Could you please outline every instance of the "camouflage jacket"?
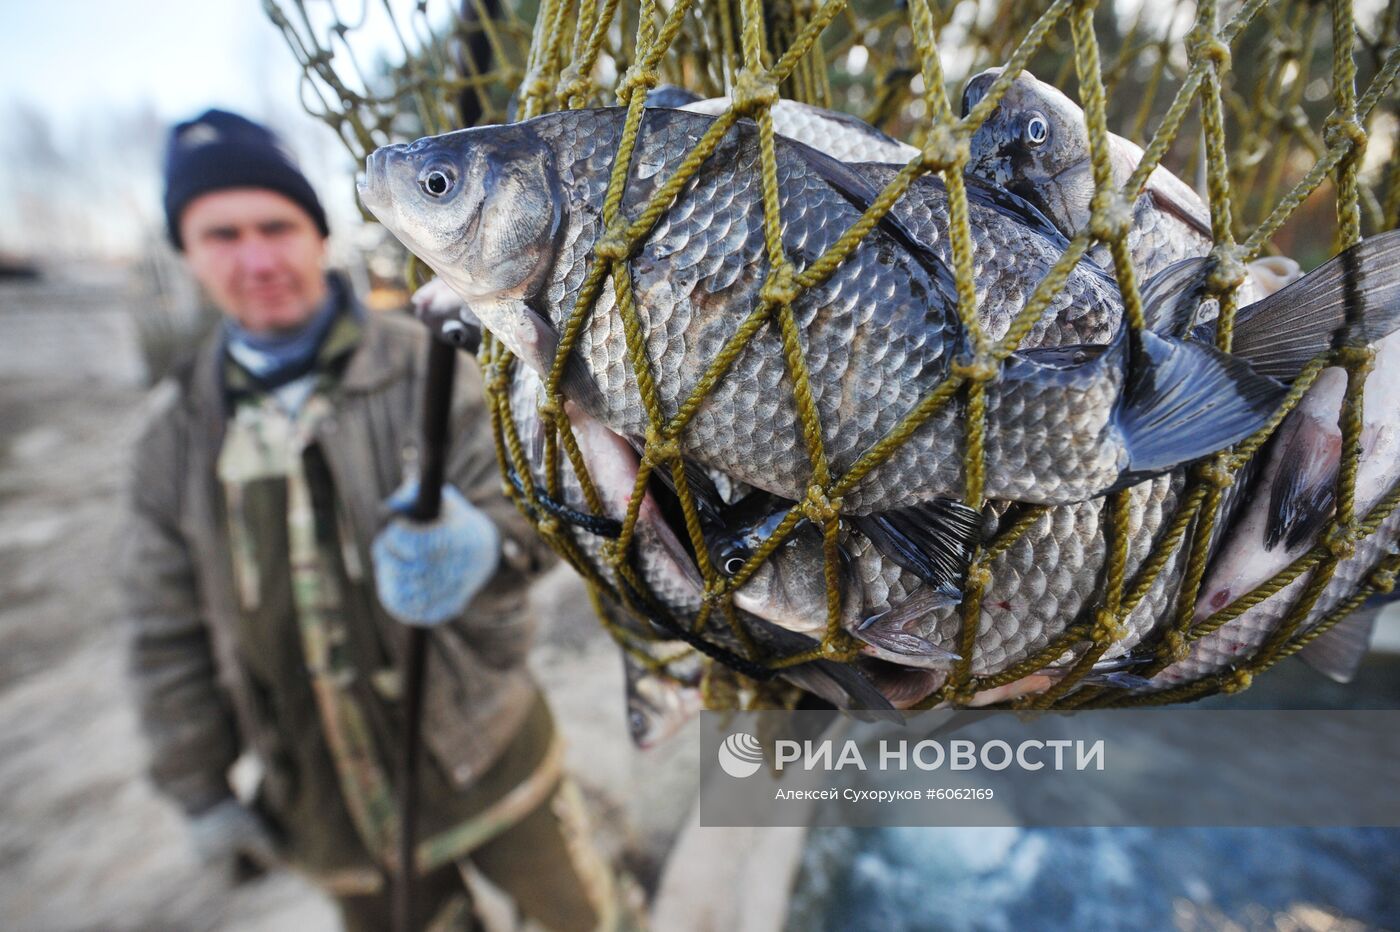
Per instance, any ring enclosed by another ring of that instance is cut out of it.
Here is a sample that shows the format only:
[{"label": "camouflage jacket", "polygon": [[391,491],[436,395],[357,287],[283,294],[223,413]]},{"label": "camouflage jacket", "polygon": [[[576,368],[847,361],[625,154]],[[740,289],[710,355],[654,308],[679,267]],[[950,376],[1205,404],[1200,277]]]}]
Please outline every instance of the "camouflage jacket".
[{"label": "camouflage jacket", "polygon": [[[240,611],[225,503],[216,470],[229,413],[222,372],[225,356],[217,333],[185,368],[155,392],[135,451],[130,530],[123,540],[128,611],[135,628],[133,662],[143,722],[153,748],[151,774],[156,784],[192,813],[229,795],[228,770],[244,748],[258,753],[274,786],[277,732],[265,697],[256,694],[239,645]],[[445,783],[465,791],[496,763],[534,708],[537,692],[523,665],[533,624],[526,611],[526,584],[549,560],[548,552],[502,493],[478,368],[464,360],[455,389],[448,479],[488,514],[503,532],[503,559],[496,575],[459,621],[433,630],[424,711],[424,741]],[[312,440],[353,540],[341,540],[352,593],[345,606],[347,628],[370,632],[387,649],[382,667],[354,671],[364,683],[392,680],[403,632],[374,599],[368,548],[383,519],[381,504],[412,467],[419,429],[428,334],[407,317],[367,315],[362,336],[340,375],[330,411],[317,422]],[[285,540],[252,541],[253,548],[285,546]]]}]

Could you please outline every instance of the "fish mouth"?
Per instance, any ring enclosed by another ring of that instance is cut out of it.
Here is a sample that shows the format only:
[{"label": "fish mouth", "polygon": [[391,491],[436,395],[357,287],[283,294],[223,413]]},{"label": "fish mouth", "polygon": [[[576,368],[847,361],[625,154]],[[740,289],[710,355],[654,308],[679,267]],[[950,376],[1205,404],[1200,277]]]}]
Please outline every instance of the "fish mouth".
[{"label": "fish mouth", "polygon": [[356,187],[358,195],[363,205],[380,220],[384,220],[384,212],[391,204],[387,189],[388,185],[387,177],[390,165],[395,155],[400,155],[405,148],[401,143],[379,147],[367,156],[364,174],[357,177]]}]

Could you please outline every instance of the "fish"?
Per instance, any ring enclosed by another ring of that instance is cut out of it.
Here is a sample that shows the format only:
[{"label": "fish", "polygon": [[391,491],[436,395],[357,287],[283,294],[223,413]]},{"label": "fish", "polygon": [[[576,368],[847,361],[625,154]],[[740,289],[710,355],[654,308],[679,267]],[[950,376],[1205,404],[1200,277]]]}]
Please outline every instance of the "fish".
[{"label": "fish", "polygon": [[[552,114],[509,126],[469,130],[381,149],[371,156],[360,194],[367,206],[466,300],[488,328],[529,365],[546,372],[598,241],[607,170],[625,114],[615,109]],[[1025,349],[1009,357],[988,392],[987,495],[1038,504],[1081,501],[1201,457],[1250,434],[1267,420],[1284,392],[1280,382],[1254,374],[1247,363],[1201,344],[1120,329],[1110,344]],[[807,338],[807,362],[828,460],[839,475],[945,377],[967,347],[957,318],[949,269],[894,219],[886,218],[827,280],[799,298],[793,310]],[[674,414],[705,366],[757,302],[765,265],[753,128],[736,125],[631,258],[633,282],[663,416]],[[800,500],[811,483],[810,465],[788,392],[780,338],[763,329],[707,399],[680,442],[687,459],[778,495]],[[836,162],[797,144],[779,141],[786,251],[799,271],[839,238],[873,196],[871,186]],[[961,494],[961,418],[956,406],[947,406],[843,498],[845,513],[880,514]],[[609,281],[569,363],[566,392],[620,436],[641,438],[648,428]],[[623,206],[633,214],[703,134],[709,119],[677,111],[647,110]]]},{"label": "fish", "polygon": [[[444,159],[443,153],[433,151],[433,144],[441,142],[444,137],[435,140],[419,141],[416,151],[410,152],[403,148],[376,155],[369,163],[367,176],[361,187],[362,195],[367,205],[414,250],[420,253],[458,295],[469,299],[473,309],[481,311],[482,322],[511,346],[511,338],[515,341],[511,347],[527,365],[517,366],[520,372],[542,371],[553,361],[554,346],[551,342],[562,324],[560,309],[572,303],[564,300],[577,292],[577,287],[586,271],[586,261],[579,258],[591,249],[590,243],[597,237],[597,201],[585,201],[581,206],[559,196],[542,197],[539,192],[552,192],[551,185],[558,187],[564,184],[562,175],[567,174],[571,184],[583,184],[587,190],[596,180],[593,175],[601,171],[604,175],[608,160],[607,139],[598,140],[600,135],[605,136],[615,123],[603,120],[604,131],[579,136],[586,146],[595,146],[582,159],[568,164],[567,172],[552,171],[543,175],[546,185],[526,183],[527,168],[519,164],[522,152],[526,156],[525,161],[553,166],[555,153],[540,140],[538,132],[504,143],[499,140],[484,139],[489,145],[471,147],[470,159],[489,159],[489,151],[504,145],[507,155],[487,166],[476,166],[472,170],[487,173],[504,191],[517,196],[512,207],[491,203],[483,189],[476,198],[477,204],[468,220],[458,223],[455,233],[457,239],[469,240],[474,236],[481,240],[468,243],[465,250],[458,243],[444,253],[442,244],[452,241],[453,229],[448,225],[438,225],[437,247],[428,248],[434,242],[418,215],[423,212],[419,205],[412,204],[408,197],[392,198],[386,191],[390,187],[388,162],[397,161],[401,181],[403,164],[426,154],[433,159]],[[610,399],[625,398],[629,390],[635,395],[635,385],[628,382],[630,374],[621,349],[625,343],[618,331],[616,316],[612,307],[612,297],[605,291],[599,310],[590,327],[585,329],[580,345],[580,357],[590,362],[576,365],[572,362],[566,368],[563,388],[569,399],[568,408],[570,421],[589,430],[599,430],[597,447],[604,451],[599,458],[610,463],[627,460],[630,464],[614,484],[619,493],[617,500],[620,507],[631,494],[635,472],[638,433],[635,420],[629,422],[626,409],[619,415],[616,406],[610,407]],[[1042,518],[1052,525],[1057,521],[1066,522],[1075,530],[1057,539],[1054,535],[1028,534],[1011,547],[1003,557],[1014,555],[1021,560],[1027,574],[1055,572],[1062,555],[1046,548],[1051,547],[1084,548],[1093,549],[1093,542],[1098,541],[1101,549],[1102,529],[1097,522],[1075,524],[1081,512],[1101,513],[1103,499],[1092,497],[1084,501],[1068,503],[1051,508]],[[897,580],[913,571],[903,595],[907,595],[921,585],[934,590],[941,584],[952,582],[948,577],[929,579],[929,574],[921,574],[900,563],[893,554],[872,544],[873,536],[865,532],[873,527],[878,530],[906,526],[900,519],[909,517],[899,508],[880,511],[873,509],[862,511],[845,508],[842,515],[843,524],[848,522],[852,527],[843,530],[857,543],[850,545],[850,551],[856,558],[856,565],[863,556],[878,569],[874,576],[883,580],[887,572]],[[660,134],[664,139],[667,133],[681,133],[682,138],[693,142],[707,123],[695,123],[696,117],[664,111],[657,111],[644,120],[644,134],[634,165],[634,182],[645,190],[649,182],[653,187],[664,178],[668,160],[674,160],[675,156],[667,145],[660,145],[659,153],[647,144],[657,140],[647,135],[648,124],[656,118],[662,125],[650,127],[654,134]],[[910,667],[910,656],[896,651],[882,654],[878,651],[889,649],[876,644],[871,644],[872,649],[865,675],[855,682],[840,682],[830,669],[818,667],[816,663],[803,665],[805,674],[815,673],[819,688],[836,697],[838,704],[844,703],[857,707],[862,695],[867,692],[875,681],[882,681],[891,668],[918,676],[921,672],[928,674],[928,668]],[[705,358],[703,354],[685,355],[691,347],[687,343],[686,337],[695,337],[691,344],[705,338],[711,339],[711,347],[716,347],[722,342],[695,325],[695,320],[681,320],[671,325],[665,314],[671,305],[638,301],[644,312],[652,315],[657,326],[644,335],[650,348],[654,364],[667,364],[668,348],[675,347],[680,350],[681,363],[694,371],[699,367],[694,355]],[[974,664],[974,670],[978,675],[1006,668],[1015,656],[1025,656],[1040,635],[1054,635],[1050,628],[1021,637],[1017,632],[1022,628],[1029,628],[1014,613],[1007,616],[1006,627],[1013,630],[1000,629],[996,623],[984,624],[993,639],[989,647],[979,639],[980,666]],[[768,460],[762,469],[743,470],[737,480],[727,467],[729,461],[722,459],[694,457],[694,449],[685,449],[691,463],[708,475],[728,477],[735,488],[752,487],[795,503],[799,497],[793,492],[805,490],[799,481],[777,486],[769,481],[774,461]],[[701,224],[693,219],[695,212],[705,205],[692,205],[683,195],[670,212],[680,212],[688,219],[694,222],[693,236],[700,237],[694,242],[681,241],[669,243],[678,248],[693,246],[692,265],[681,269],[693,279],[700,274],[693,265],[701,265],[709,270],[708,275],[731,275],[730,284],[741,287],[752,284],[743,280],[743,266],[737,270],[726,268],[725,263],[715,261],[723,257],[710,255],[702,234],[714,229],[713,223]],[[674,564],[665,571],[674,580],[680,581],[673,592],[663,598],[668,604],[666,610],[673,611],[680,617],[687,617],[685,613],[699,608],[701,596],[692,567],[682,567],[684,546],[655,548],[643,541],[638,548],[639,557],[649,554],[655,549],[666,556],[666,560]],[[937,188],[930,185],[924,197],[907,199],[910,206],[896,209],[895,230],[880,244],[885,250],[898,257],[900,251],[916,251],[920,245],[918,233],[910,231],[921,209],[924,213],[926,225],[936,225]],[[816,192],[817,208],[836,212],[844,217],[853,218],[854,212],[841,213],[841,204],[826,196],[833,189],[825,178],[812,179],[807,173],[808,161],[815,160],[819,167],[831,167],[802,149],[788,150],[798,144],[780,143],[780,152],[797,155],[801,159],[794,164],[790,159],[783,162],[790,167],[787,177],[790,184],[801,182]],[[1111,323],[1098,328],[1106,341],[1096,347],[1083,344],[1053,347],[1069,369],[1082,364],[1089,359],[1100,359],[1114,351],[1123,352],[1122,328]],[[749,610],[740,608],[747,624],[762,633],[760,638],[767,646],[782,647],[789,644],[794,648],[815,643],[804,631],[796,630]],[[1135,492],[1133,498],[1140,494],[1144,496],[1144,514],[1154,506],[1154,496],[1163,501],[1179,480],[1179,471],[1168,468],[1155,479],[1133,475],[1129,484],[1139,487],[1146,485],[1148,489],[1141,493]],[[1031,585],[1022,585],[1013,580],[1010,573],[994,567],[992,591],[996,589],[998,574],[1007,576],[1004,592],[1015,597],[1003,600],[1023,613],[1040,603],[1048,603],[1041,593],[1035,592]],[[782,382],[781,376],[771,385],[760,385],[761,391],[752,393],[764,407],[749,411],[749,421],[766,430],[769,443],[775,438],[782,438],[783,433],[772,429],[775,411],[779,406],[771,397],[772,389]],[[1165,601],[1169,600],[1174,571],[1163,572],[1158,584],[1159,590],[1149,594],[1140,607],[1147,627],[1152,619],[1160,617]],[[984,202],[979,202],[990,221],[1000,216],[1004,222],[1003,212],[1010,211],[1014,216],[1019,203],[1013,196],[993,193],[988,194]],[[747,155],[751,167],[753,162],[753,142],[751,132],[746,138],[745,129],[741,126],[731,134],[739,143],[737,151],[728,153],[729,157],[713,160],[728,166],[738,164]],[[733,402],[727,410],[706,412],[704,405],[697,420],[711,419],[708,427],[712,437],[717,434],[722,437],[722,431],[735,419]],[[838,169],[832,173],[846,193],[868,191],[871,181],[852,173],[847,169]],[[1304,328],[1303,335],[1317,344],[1316,348],[1326,347],[1328,339],[1337,332],[1338,322],[1334,317],[1327,318],[1325,327]],[[1140,538],[1146,541],[1142,545],[1144,554],[1161,522],[1158,517],[1151,520],[1140,520],[1135,531],[1134,546],[1136,550]],[[1059,310],[1041,337],[1048,340],[1055,339],[1059,329],[1067,325],[1061,318],[1069,318],[1082,308],[1066,306]],[[852,616],[851,628],[858,628],[858,622],[864,621],[874,614],[879,601],[870,602],[866,593],[859,593],[862,603]],[[715,235],[732,237],[735,228],[743,225],[749,217],[742,210],[722,215],[730,223]],[[705,307],[702,302],[693,302],[701,305],[697,308],[686,306],[687,311],[695,310],[710,313],[710,318],[701,318],[701,322],[721,326],[727,322],[722,308]],[[1087,583],[1056,580],[1057,592],[1061,586],[1068,592],[1088,593],[1093,591],[1093,581],[1091,576]],[[1082,279],[1085,293],[1091,293],[1107,276],[1089,270],[1082,273],[1090,278]],[[1254,351],[1268,355],[1269,341],[1258,334],[1250,335],[1247,326],[1243,329],[1246,336],[1254,340],[1252,344]],[[657,265],[668,256],[658,254],[659,250],[648,251],[658,238],[655,232],[648,245],[643,247],[641,255]],[[490,259],[490,274],[500,279],[478,281],[472,277],[473,268],[480,269],[484,264],[483,257]],[[807,238],[814,238],[830,232],[819,229],[811,230],[789,223],[789,231]],[[1056,611],[1051,621],[1062,629],[1078,612]],[[491,211],[506,211],[496,215],[497,221],[508,221],[507,227],[500,231],[487,232]],[[537,262],[528,261],[532,250],[524,247],[537,243],[542,232],[548,232],[546,245],[535,250]],[[1043,217],[1037,222],[1031,214],[1017,215],[1021,226],[1047,225]],[[1277,363],[1278,375],[1284,381],[1296,374],[1296,370],[1283,363]],[[925,247],[921,259],[937,268],[934,248]],[[569,127],[556,127],[548,135],[559,145]],[[1121,318],[1120,308],[1110,306],[1103,309],[1104,320],[1113,322],[1115,313]],[[747,245],[752,249],[752,231],[747,235],[734,241],[735,248]],[[933,323],[944,329],[949,325],[945,307],[945,313],[934,317]],[[881,171],[889,172],[888,166],[864,166],[873,179]],[[547,117],[521,125],[533,131],[551,119]],[[643,191],[629,193],[631,206],[635,213],[636,203],[647,192]],[[663,405],[673,404],[679,393],[673,386],[668,396],[663,397]],[[428,186],[436,184],[431,172],[439,168],[419,173]],[[1088,573],[1095,558],[1091,557],[1080,562],[1078,568]],[[670,286],[658,275],[649,286],[658,289]],[[467,162],[434,161],[430,164],[451,168]],[[876,692],[877,700],[887,706],[893,701],[888,694]],[[1046,233],[1044,249],[1053,252],[1056,242]],[[680,378],[673,372],[668,377],[664,372],[659,384],[667,384],[667,377],[672,383]],[[954,651],[956,647],[951,638],[944,634],[945,650]],[[560,252],[573,254],[576,261],[564,262],[558,258]],[[1120,656],[1131,650],[1133,642],[1125,641],[1118,652]],[[925,636],[922,627],[913,632],[929,643],[938,643]],[[452,168],[457,177],[467,177],[467,168]],[[449,154],[461,148],[454,144],[463,141],[460,136],[448,148]],[[804,211],[813,209],[799,200],[788,207],[802,206]],[[1287,289],[1276,296],[1286,303],[1289,299]],[[502,244],[508,240],[514,243],[513,249],[507,252]],[[701,181],[691,181],[692,191],[702,188]],[[883,525],[871,525],[868,520],[860,527],[863,519],[883,521]],[[860,333],[877,333],[882,336],[888,335],[865,327]],[[896,608],[895,603],[887,598],[885,610]],[[1163,505],[1159,514],[1169,514],[1171,505]],[[929,503],[927,499],[914,503],[918,507],[927,507]],[[399,185],[400,193],[410,195],[413,189],[403,190],[406,186]],[[572,116],[582,115],[586,118],[589,111],[576,111]],[[750,603],[750,609],[757,607],[762,600],[758,599]],[[940,606],[940,609],[952,615],[951,606]],[[728,188],[718,187],[727,193],[736,189],[732,185]],[[795,437],[785,442],[800,444],[800,439]],[[863,550],[857,546],[863,538],[867,545]],[[1102,549],[1097,555],[1098,565],[1102,565]],[[664,526],[664,517],[658,517],[657,526]],[[1321,294],[1333,295],[1335,290],[1329,291],[1323,288]],[[765,378],[772,372],[759,367]],[[1174,347],[1179,344],[1162,340],[1163,344]],[[614,511],[619,515],[624,509],[614,506]],[[931,680],[925,675],[922,681],[926,686]],[[680,128],[672,125],[675,120],[681,120]],[[1064,578],[1068,581],[1073,575],[1072,569]],[[824,582],[821,589],[824,614]],[[515,217],[524,207],[525,216]],[[925,314],[924,324],[929,325],[929,315]],[[455,267],[458,261],[464,263],[464,268]],[[576,417],[585,417],[587,421],[575,421]],[[754,445],[751,437],[748,449],[752,450]],[[875,666],[876,661],[884,663],[885,667]],[[650,583],[652,574],[649,570],[646,574]],[[506,282],[506,288],[498,287],[502,281]],[[769,347],[778,359],[776,348]],[[645,523],[649,528],[652,520],[648,518]],[[639,262],[635,256],[633,262],[634,268]],[[1074,340],[1073,335],[1066,335],[1065,339]],[[640,281],[637,288],[640,295],[642,288]],[[833,664],[829,667],[844,667],[845,665]],[[420,168],[428,169],[428,164],[422,164]],[[855,206],[846,200],[846,207]],[[815,531],[808,527],[803,533]],[[561,119],[566,115],[557,115],[555,119]],[[1306,285],[1306,280],[1294,286]],[[649,512],[644,503],[643,513]],[[982,311],[984,315],[989,311],[984,307]],[[658,507],[656,515],[662,515]],[[635,409],[630,415],[636,417]],[[668,222],[663,216],[663,225]],[[635,177],[644,174],[644,178]],[[734,315],[730,315],[730,324]]]},{"label": "fish", "polygon": [[[1193,625],[1201,622],[1259,586],[1317,545],[1336,508],[1335,493],[1342,446],[1340,419],[1347,382],[1346,371],[1338,366],[1326,368],[1283,423],[1267,449],[1267,458],[1244,509],[1225,534],[1223,547],[1211,558],[1194,610]],[[1356,513],[1362,517],[1400,482],[1400,331],[1375,342],[1373,367],[1364,384],[1362,429],[1355,492]],[[1257,605],[1192,643],[1190,655],[1153,678],[1152,687],[1163,688],[1234,666],[1253,655],[1290,608],[1313,574],[1309,572]],[[1367,648],[1375,612],[1357,612],[1301,651],[1300,656],[1330,677],[1343,682],[1350,680]],[[1399,528],[1393,516],[1359,544],[1356,554],[1344,561],[1318,604],[1298,630],[1301,635],[1350,592],[1351,585],[1381,557],[1395,553]]]},{"label": "fish", "polygon": [[[1017,75],[994,111],[971,136],[967,172],[1003,186],[1034,204],[1069,237],[1088,226],[1095,189],[1085,115],[1081,108],[1057,88],[1024,71]],[[1127,243],[1135,273],[1145,281],[1180,260],[1207,255],[1214,245],[1209,210],[1194,189],[1160,164],[1151,172],[1133,205]],[[1285,256],[1270,256],[1249,264],[1249,278],[1239,297],[1245,305],[1272,294],[1301,276],[1299,264]],[[1131,141],[1110,132],[1109,146],[1113,185],[1120,190],[1140,163],[1144,151]],[[995,66],[968,79],[963,92],[962,113],[966,117],[1005,70]],[[1098,244],[1089,256],[1107,269],[1113,266],[1106,244]]]},{"label": "fish", "polygon": [[[654,658],[672,655],[687,645],[760,678],[768,675],[758,661],[746,666],[747,647],[724,622],[714,618],[702,638],[687,629],[705,599],[704,583],[694,555],[686,547],[683,523],[666,515],[676,507],[662,508],[668,492],[659,481],[648,486],[639,505],[631,556],[647,591],[638,591],[627,577],[618,572],[608,553],[608,542],[617,535],[636,481],[640,461],[634,449],[572,402],[565,402],[565,411],[583,463],[602,503],[603,514],[593,514],[570,459],[560,460],[558,497],[550,500],[543,492],[546,473],[544,426],[537,411],[546,398],[543,381],[534,370],[517,362],[512,366],[509,390],[511,417],[536,488],[533,501],[544,513],[554,516],[577,547],[577,556],[615,592],[628,594],[641,608],[640,614],[605,598],[603,604],[611,620],[620,621],[633,646],[645,645]],[[885,711],[892,706],[858,667],[826,660],[814,660],[782,668],[778,676],[840,709]],[[768,657],[786,657],[809,651],[817,641],[738,610],[737,617],[758,648]],[[689,696],[678,695],[676,704],[688,708]],[[649,687],[643,685],[637,696],[646,698]],[[672,676],[684,684],[694,677]]]},{"label": "fish", "polygon": [[641,750],[649,750],[674,735],[702,708],[697,676],[689,683],[666,672],[649,669],[628,651],[622,650],[624,671],[627,720],[629,735],[635,746]]},{"label": "fish", "polygon": [[[969,671],[976,676],[994,675],[1040,652],[1072,624],[1090,616],[1101,604],[1100,591],[1108,552],[1103,532],[1105,498],[1045,509],[1013,543],[988,562],[989,582],[983,597]],[[927,691],[939,686],[960,658],[962,621],[960,599],[940,591],[890,557],[857,529],[844,523],[838,534],[841,593],[840,625],[863,646],[864,655],[896,665],[937,672]],[[794,631],[818,633],[827,623],[824,544],[820,532],[803,521],[734,594],[735,603],[748,613]],[[787,504],[764,494],[756,511],[732,510],[729,523],[709,528],[706,536],[712,563],[722,575],[733,577],[786,514]],[[1130,579],[1161,538],[1174,513],[1185,480],[1177,475],[1160,477],[1135,486],[1129,493],[1130,543],[1127,570]],[[1177,591],[1181,568],[1179,547],[1123,626],[1123,636],[1104,651],[1104,663],[1129,654],[1152,633]],[[1017,522],[1020,513],[997,502],[996,529],[983,531],[989,543]],[[1070,651],[1072,660],[1087,642]]]},{"label": "fish", "polygon": [[[920,151],[914,147],[898,140],[852,115],[791,100],[779,99],[770,108],[775,133],[810,146],[839,161],[851,163],[906,163],[920,155]],[[716,117],[730,108],[731,102],[727,96],[689,102],[675,108]],[[648,106],[653,98],[648,94]]]}]

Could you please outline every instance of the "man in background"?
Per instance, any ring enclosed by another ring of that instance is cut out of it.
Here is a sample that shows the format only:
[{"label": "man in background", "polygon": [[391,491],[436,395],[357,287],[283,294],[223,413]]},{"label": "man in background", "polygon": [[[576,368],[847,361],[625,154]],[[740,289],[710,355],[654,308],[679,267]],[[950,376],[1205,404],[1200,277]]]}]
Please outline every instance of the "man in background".
[{"label": "man in background", "polygon": [[364,313],[342,277],[326,272],[327,219],[313,188],[275,135],[238,115],[212,110],[173,129],[167,149],[165,206],[169,236],[224,320],[191,361],[159,390],[137,448],[125,583],[136,630],[134,664],[156,784],[188,812],[194,844],[210,863],[241,857],[291,863],[337,899],[350,929],[387,929],[399,818],[394,764],[404,728],[399,677],[402,629],[393,617],[430,626],[419,836],[429,861],[418,887],[417,915],[471,924],[460,866],[468,860],[508,893],[528,916],[553,929],[590,929],[604,922],[612,899],[608,872],[590,851],[573,785],[561,781],[559,748],[550,712],[523,665],[531,635],[525,587],[547,558],[531,529],[502,495],[479,374],[474,366],[459,366],[442,518],[420,526],[399,515],[412,501],[428,334],[409,318]]}]

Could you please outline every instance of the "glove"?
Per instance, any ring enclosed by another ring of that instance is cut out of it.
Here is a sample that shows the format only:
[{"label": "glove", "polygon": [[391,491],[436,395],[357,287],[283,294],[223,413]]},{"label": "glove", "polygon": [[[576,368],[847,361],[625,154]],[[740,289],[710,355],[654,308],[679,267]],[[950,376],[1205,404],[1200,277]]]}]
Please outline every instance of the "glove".
[{"label": "glove", "polygon": [[441,514],[434,522],[417,523],[405,515],[417,498],[417,481],[410,481],[395,492],[385,505],[397,515],[376,535],[371,552],[377,590],[381,604],[395,618],[404,624],[426,627],[435,626],[459,616],[468,603],[493,575],[500,559],[500,534],[493,522],[449,484],[443,487]]},{"label": "glove", "polygon": [[[233,798],[228,798],[190,819],[187,826],[191,843],[201,863],[208,867],[225,866],[239,874],[253,874],[273,869],[278,863],[277,846],[263,821],[254,813]],[[255,870],[247,871],[245,866],[251,866]]]}]

